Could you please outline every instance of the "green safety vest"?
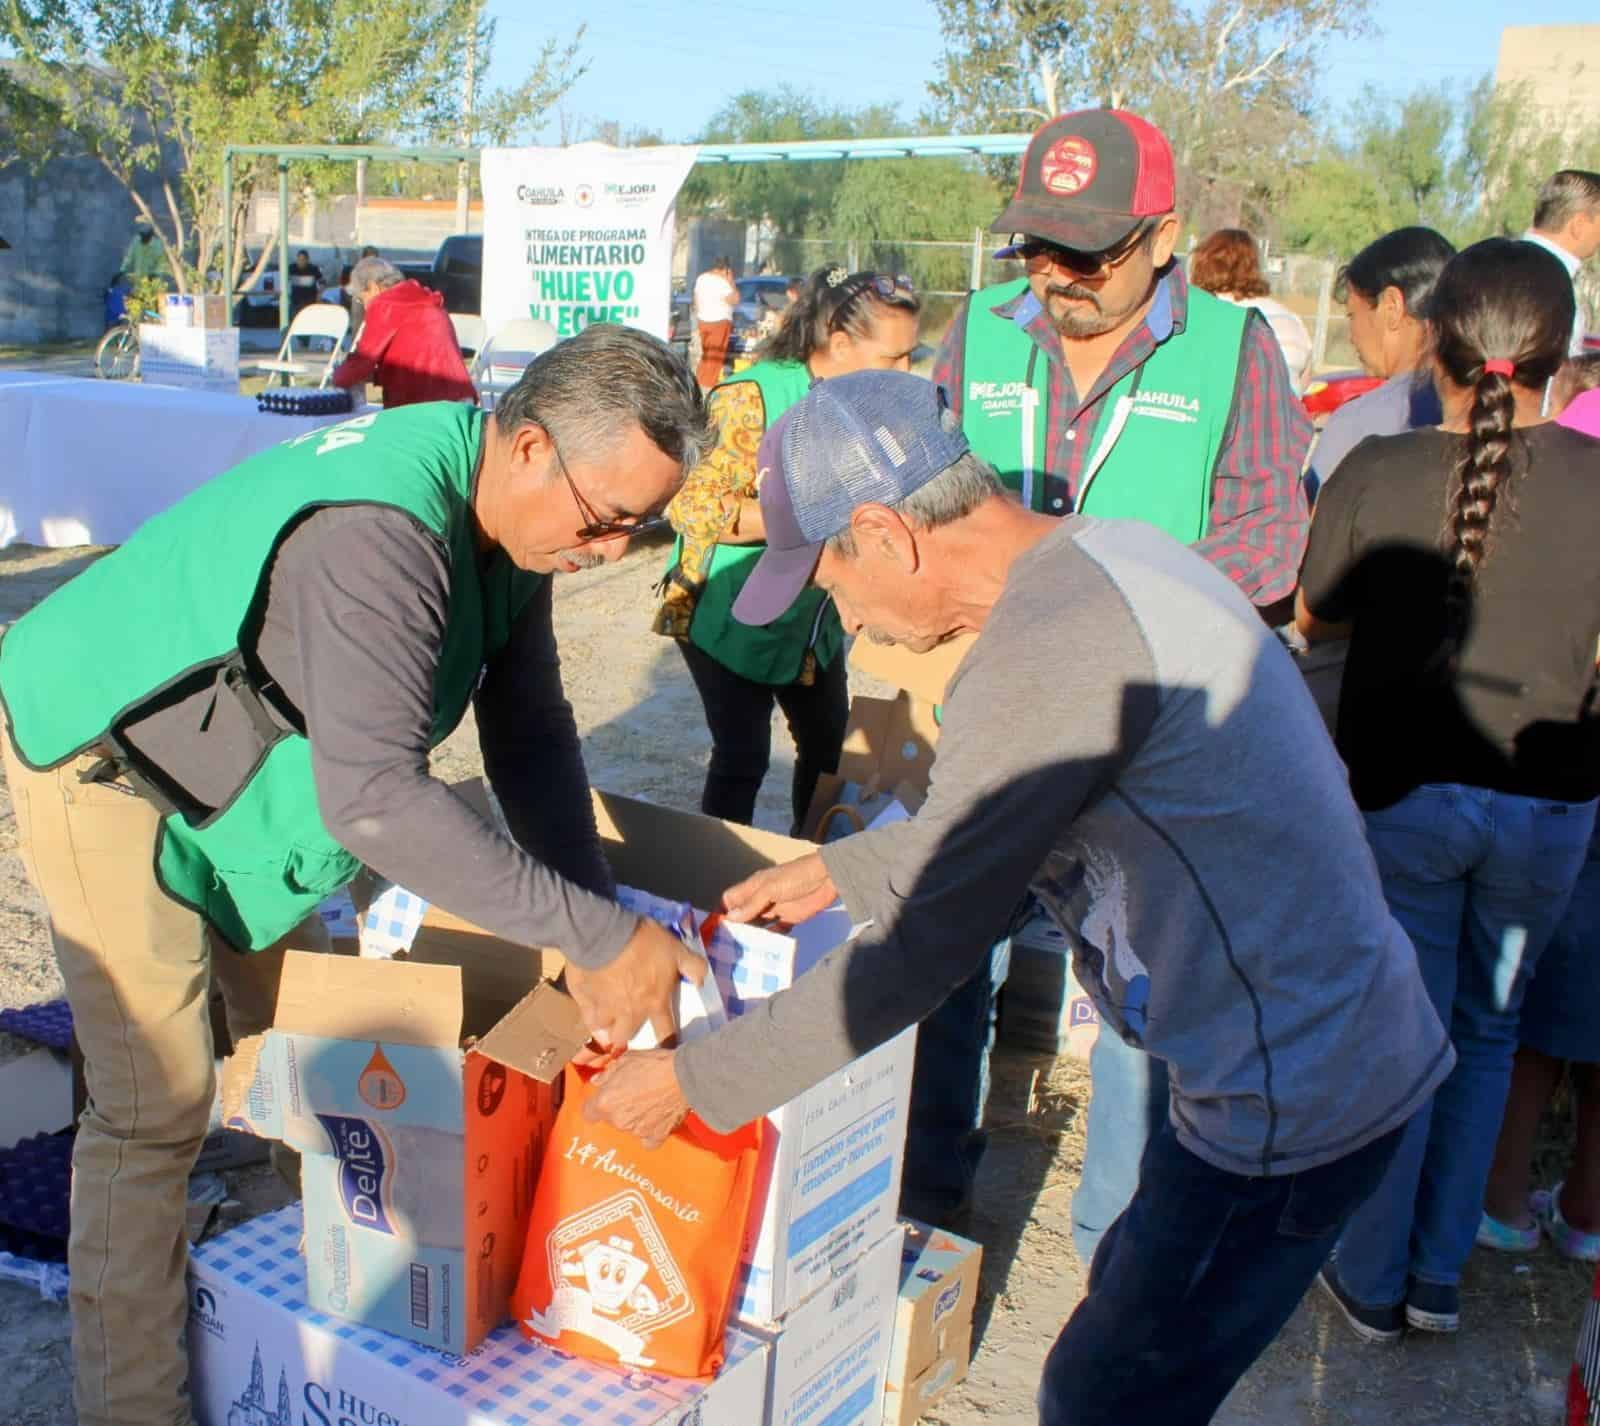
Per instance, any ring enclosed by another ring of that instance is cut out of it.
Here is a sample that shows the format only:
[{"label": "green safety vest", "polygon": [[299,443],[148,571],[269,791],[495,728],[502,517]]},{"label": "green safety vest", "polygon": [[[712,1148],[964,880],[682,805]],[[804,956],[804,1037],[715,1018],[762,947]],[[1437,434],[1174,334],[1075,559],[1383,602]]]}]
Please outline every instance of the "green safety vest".
[{"label": "green safety vest", "polygon": [[0,691],[18,755],[30,768],[50,769],[98,745],[109,745],[158,788],[160,771],[143,765],[119,734],[167,689],[213,682],[219,697],[241,696],[268,746],[223,806],[213,809],[180,808],[162,816],[155,854],[156,875],[165,892],[200,913],[236,947],[257,950],[281,938],[361,866],[328,832],[318,809],[308,738],[270,723],[257,703],[250,658],[275,548],[303,514],[319,507],[370,503],[404,511],[436,540],[451,569],[449,608],[435,683],[431,741],[436,746],[460,723],[485,662],[500,651],[541,577],[517,570],[502,551],[480,554],[470,500],[486,420],[480,411],[455,403],[431,403],[371,414],[306,433],[242,462],[141,526],[125,545],[84,571],[12,625],[0,646]]},{"label": "green safety vest", "polygon": [[[1134,518],[1156,525],[1185,543],[1194,543],[1208,531],[1214,470],[1230,418],[1249,311],[1190,287],[1184,330],[1159,344],[1151,357],[1121,379],[1105,397],[1075,508],[1080,513],[1105,518]],[[1025,293],[1028,283],[1023,279],[974,292],[967,309],[961,402],[964,430],[974,451],[1036,511],[1064,515],[1065,508],[1047,508],[1045,492],[1050,361],[1023,326],[991,310]]]},{"label": "green safety vest", "polygon": [[[814,655],[818,668],[828,667],[842,650],[843,630],[835,605],[822,591],[809,587],[774,623],[756,628],[741,623],[733,617],[732,606],[766,546],[719,543],[713,551],[704,586],[697,597],[689,632],[690,641],[726,667],[752,681],[775,686],[791,683],[800,677],[808,650]],[[729,381],[753,381],[760,387],[768,426],[805,397],[813,381],[803,362],[758,362]],[[674,566],[681,555],[681,539],[673,555]]]}]

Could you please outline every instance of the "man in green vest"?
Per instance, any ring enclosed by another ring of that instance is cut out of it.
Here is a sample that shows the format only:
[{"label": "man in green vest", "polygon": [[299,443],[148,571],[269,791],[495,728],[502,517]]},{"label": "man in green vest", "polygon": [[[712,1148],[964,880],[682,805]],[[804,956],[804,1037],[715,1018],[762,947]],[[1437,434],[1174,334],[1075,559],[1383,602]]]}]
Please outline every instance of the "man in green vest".
[{"label": "man in green vest", "polygon": [[[974,292],[952,322],[932,374],[960,417],[970,445],[1029,508],[1047,514],[1131,518],[1155,524],[1201,553],[1239,586],[1272,625],[1287,621],[1309,522],[1299,479],[1313,431],[1296,398],[1275,338],[1262,318],[1190,287],[1173,255],[1179,235],[1172,150],[1159,129],[1125,110],[1095,109],[1059,116],[1040,128],[1029,143],[1012,200],[991,227],[1012,240],[997,256],[1021,260],[1025,276]],[[949,1218],[965,1208],[983,1143],[980,1134],[996,993],[1009,967],[1009,942],[999,944],[982,970],[921,1027],[903,1203],[918,1216]],[[1114,1035],[1102,1033],[1096,1044],[1083,1180],[1073,1205],[1075,1240],[1084,1263],[1132,1196],[1150,1128],[1167,1120],[1165,1071]]]},{"label": "man in green vest", "polygon": [[[238,465],[154,519],[19,620],[0,643],[5,768],[27,872],[42,895],[86,1064],[89,1100],[76,1137],[70,1253],[76,1405],[80,1426],[186,1426],[184,1189],[214,1103],[213,1043],[207,1010],[212,981],[222,989],[236,1038],[269,1024],[285,946],[327,947],[316,908],[363,866],[515,943],[561,949],[579,1006],[599,1041],[626,1041],[646,1018],[668,1019],[679,976],[695,967],[674,936],[620,908],[597,838],[573,716],[561,689],[549,576],[617,559],[641,521],[660,511],[711,438],[699,389],[663,343],[630,329],[597,324],[537,359],[491,415],[458,403],[420,404],[309,431]],[[458,725],[469,705],[509,837],[429,775],[429,752]]]}]

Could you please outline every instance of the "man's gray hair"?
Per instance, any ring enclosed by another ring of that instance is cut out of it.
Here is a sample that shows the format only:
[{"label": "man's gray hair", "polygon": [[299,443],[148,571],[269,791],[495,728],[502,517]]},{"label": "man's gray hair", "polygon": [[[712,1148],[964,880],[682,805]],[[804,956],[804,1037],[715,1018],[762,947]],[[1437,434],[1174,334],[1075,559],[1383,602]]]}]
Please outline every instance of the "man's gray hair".
[{"label": "man's gray hair", "polygon": [[1556,171],[1542,186],[1538,195],[1532,223],[1533,229],[1545,233],[1559,233],[1573,218],[1600,208],[1600,173],[1571,169]]},{"label": "man's gray hair", "polygon": [[404,275],[393,263],[381,257],[368,257],[360,260],[352,268],[348,282],[349,291],[358,296],[365,292],[368,286],[376,285],[381,291],[391,288],[405,280]]},{"label": "man's gray hair", "polygon": [[714,432],[699,386],[683,362],[659,338],[623,325],[592,324],[533,359],[516,385],[496,402],[493,416],[502,435],[508,436],[525,423],[539,424],[554,437],[568,459],[604,457],[637,425],[661,452],[679,462],[685,474],[699,464],[713,442]]},{"label": "man's gray hair", "polygon": [[[992,469],[969,451],[904,499],[889,506],[914,528],[934,529],[966,517],[987,500],[1002,493],[1002,489]],[[840,557],[854,558],[857,549],[849,526],[827,540],[827,547]]]}]

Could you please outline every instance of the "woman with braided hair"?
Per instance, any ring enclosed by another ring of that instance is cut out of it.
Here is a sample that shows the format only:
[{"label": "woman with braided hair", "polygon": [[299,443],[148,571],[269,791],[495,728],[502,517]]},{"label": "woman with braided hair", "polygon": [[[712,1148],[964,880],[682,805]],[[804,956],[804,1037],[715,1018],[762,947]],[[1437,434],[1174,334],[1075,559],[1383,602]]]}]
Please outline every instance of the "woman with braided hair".
[{"label": "woman with braided hair", "polygon": [[1524,991],[1573,891],[1593,828],[1600,783],[1600,720],[1592,717],[1600,602],[1600,443],[1542,416],[1545,387],[1561,366],[1574,313],[1567,275],[1549,254],[1528,242],[1494,239],[1466,248],[1444,267],[1431,306],[1442,425],[1360,443],[1318,500],[1297,603],[1297,624],[1308,639],[1351,638],[1336,735],[1392,910],[1412,939],[1429,993],[1457,1048],[1458,1065],[1410,1127],[1380,1187],[1353,1218],[1320,1280],[1355,1332],[1369,1342],[1396,1341],[1404,1328],[1450,1333],[1459,1327],[1459,1279],[1480,1224],[1484,1190],[1506,1099]]}]

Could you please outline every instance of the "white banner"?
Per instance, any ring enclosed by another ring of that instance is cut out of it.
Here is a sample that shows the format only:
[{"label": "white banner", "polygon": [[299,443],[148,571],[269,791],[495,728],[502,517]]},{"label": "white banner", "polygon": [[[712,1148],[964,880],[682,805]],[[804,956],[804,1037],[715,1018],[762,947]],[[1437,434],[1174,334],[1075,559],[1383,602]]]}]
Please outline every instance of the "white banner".
[{"label": "white banner", "polygon": [[484,227],[482,313],[490,333],[508,321],[533,317],[549,321],[563,339],[592,322],[617,322],[667,337],[670,308],[675,196],[699,152],[695,146],[670,146],[630,149],[592,143],[556,148],[486,149],[481,156]]}]

